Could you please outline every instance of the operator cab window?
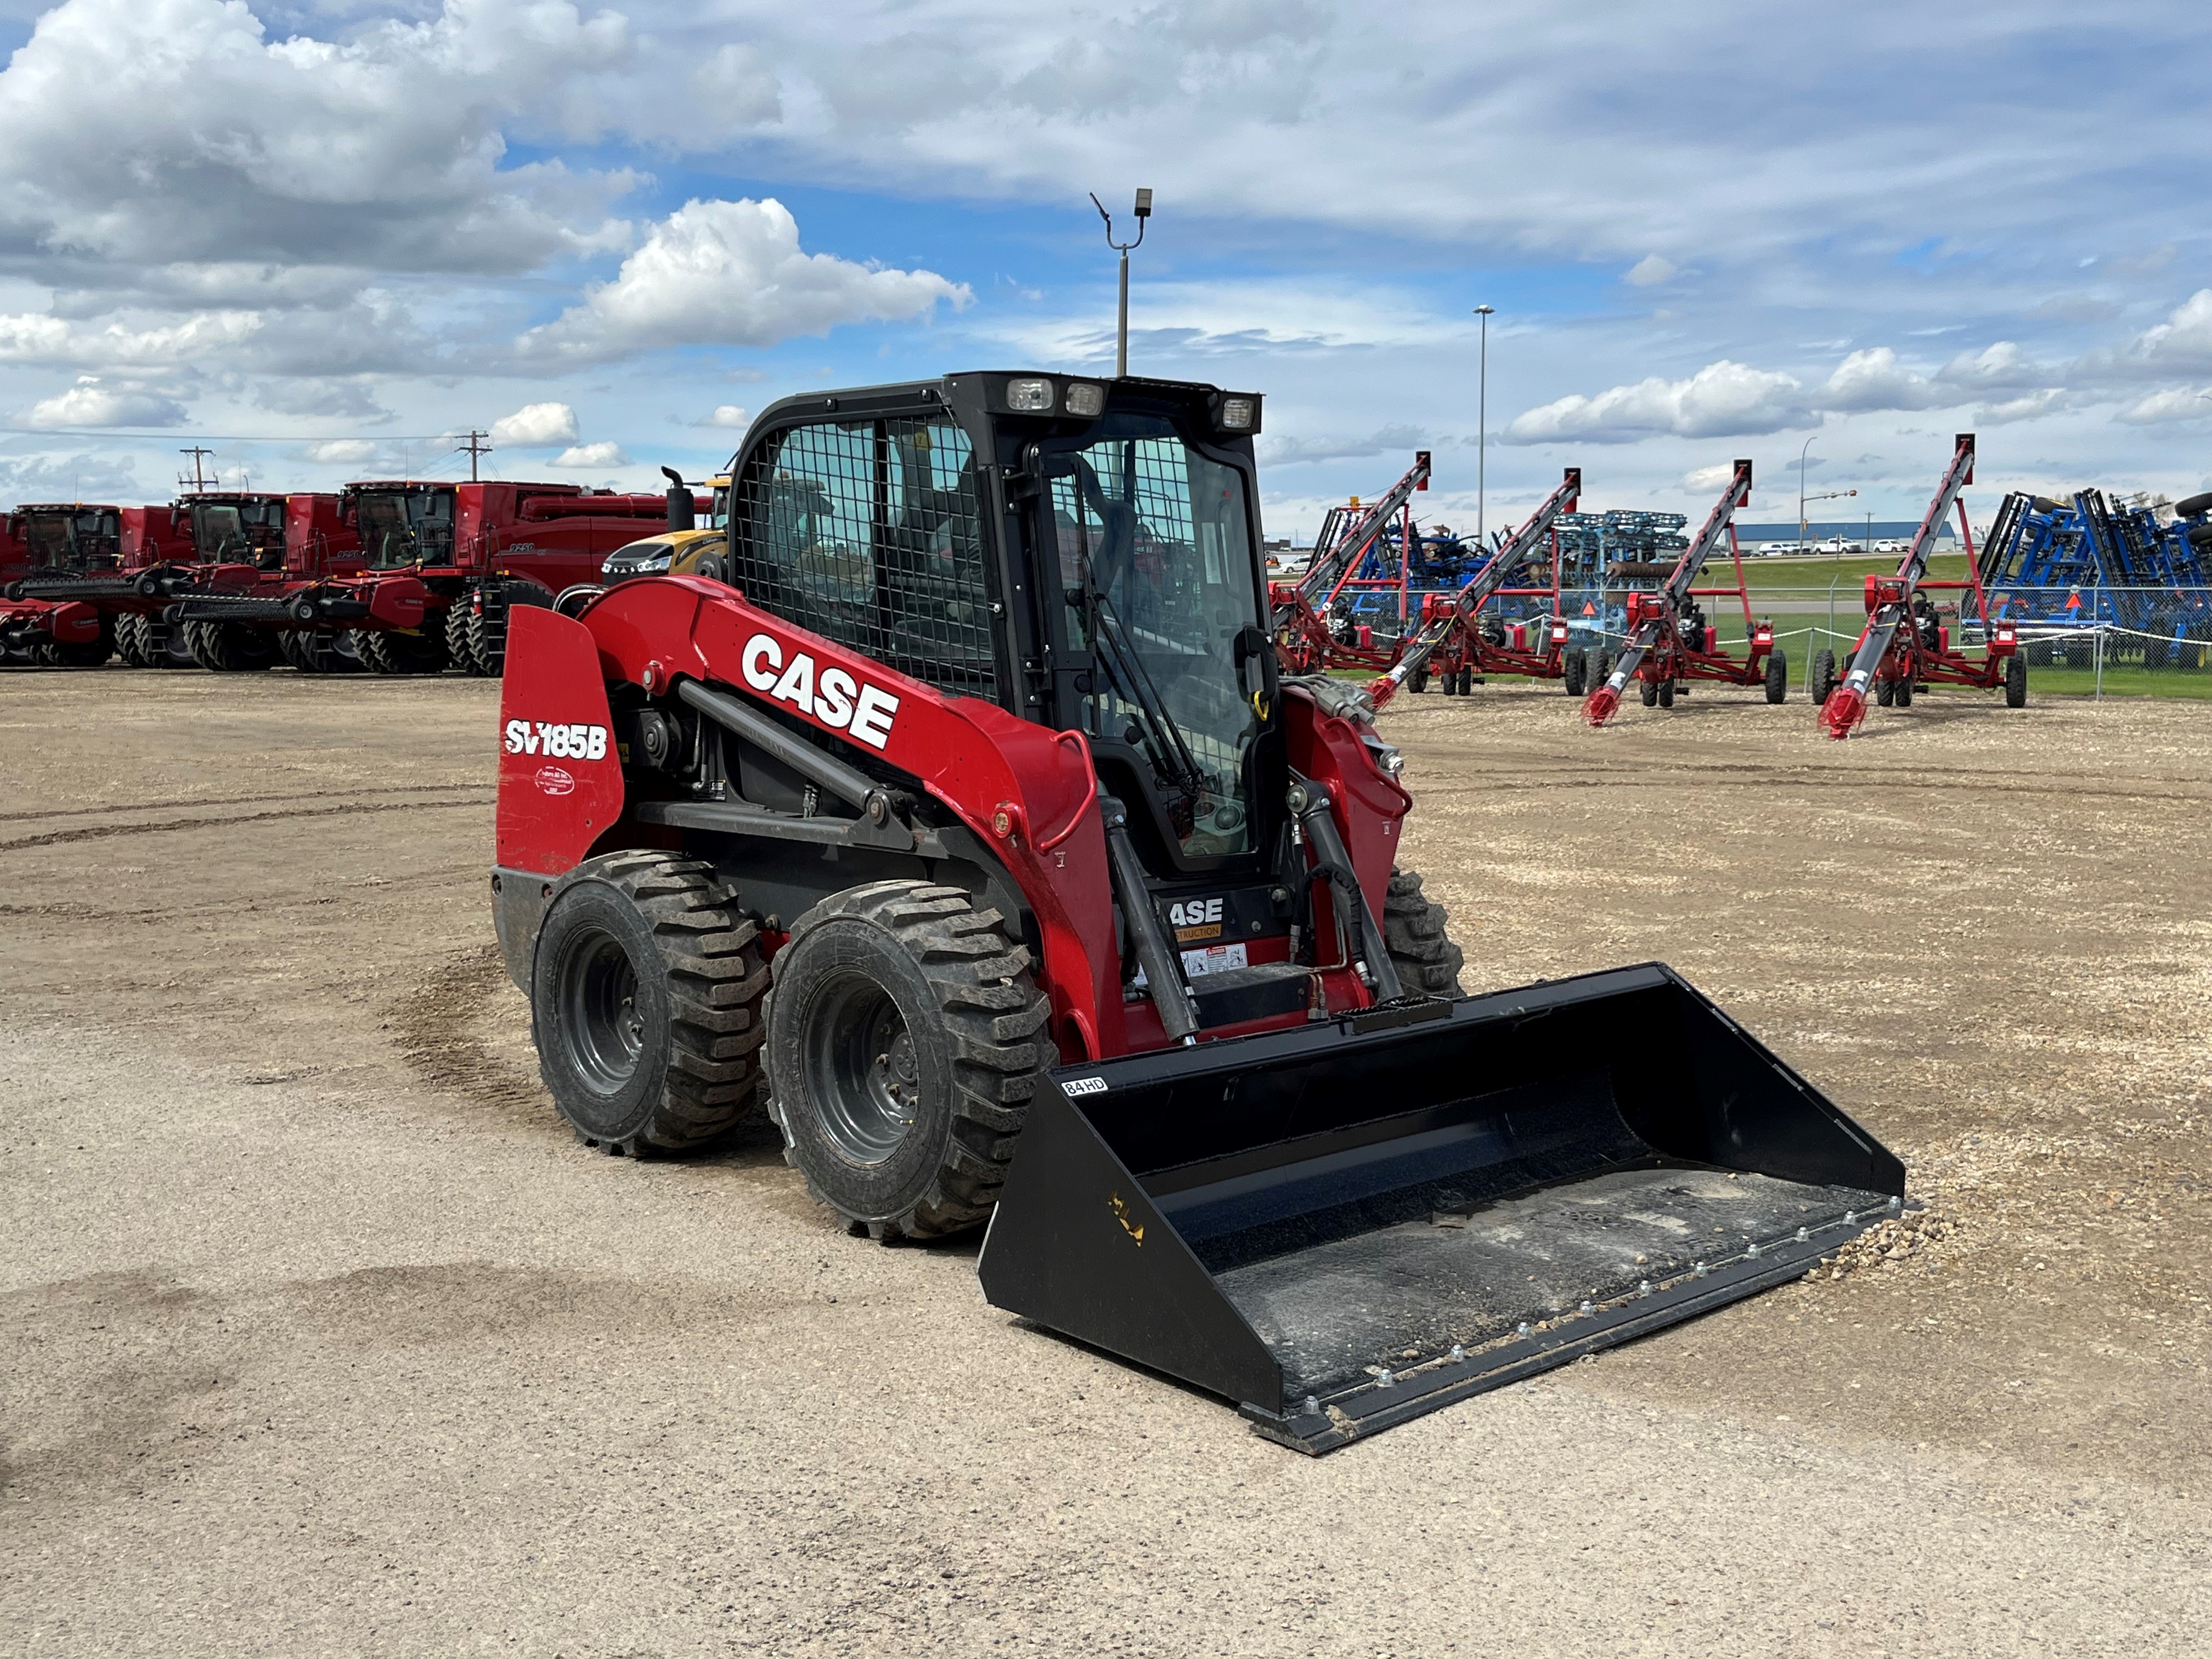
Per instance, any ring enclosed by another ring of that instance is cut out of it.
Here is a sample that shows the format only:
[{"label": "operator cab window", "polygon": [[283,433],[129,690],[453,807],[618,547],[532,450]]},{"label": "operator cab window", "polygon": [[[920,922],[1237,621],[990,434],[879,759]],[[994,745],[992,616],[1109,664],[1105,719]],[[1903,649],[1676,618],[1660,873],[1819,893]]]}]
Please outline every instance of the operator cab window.
[{"label": "operator cab window", "polygon": [[754,452],[734,488],[743,506],[732,582],[767,610],[927,683],[969,695],[994,696],[996,650],[985,577],[974,456],[963,430],[941,417],[802,425],[773,435]]},{"label": "operator cab window", "polygon": [[1084,708],[1085,728],[1097,738],[1125,743],[1146,758],[1170,803],[1170,816],[1186,857],[1211,859],[1253,850],[1247,757],[1263,726],[1237,641],[1260,613],[1254,583],[1244,479],[1239,470],[1202,454],[1161,416],[1109,415],[1088,442],[1048,457],[1049,501],[1070,646],[1091,653],[1097,666]]}]

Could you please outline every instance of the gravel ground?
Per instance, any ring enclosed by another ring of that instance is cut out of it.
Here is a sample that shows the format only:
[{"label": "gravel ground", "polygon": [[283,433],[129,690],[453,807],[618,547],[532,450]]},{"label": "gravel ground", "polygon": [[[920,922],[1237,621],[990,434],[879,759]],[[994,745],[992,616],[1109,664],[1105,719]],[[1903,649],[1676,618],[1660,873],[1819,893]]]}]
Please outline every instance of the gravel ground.
[{"label": "gravel ground", "polygon": [[485,906],[495,686],[103,672],[9,674],[0,684],[0,1108],[15,1154],[0,1175],[0,1640],[11,1653],[1113,1653],[1953,1655],[2202,1652],[2212,1504],[2207,1030],[2212,724],[2187,706],[2047,702],[2019,714],[1937,693],[1838,746],[1815,738],[1810,710],[1709,692],[1589,733],[1555,689],[1495,684],[1468,699],[1408,698],[1384,717],[1421,803],[1408,846],[1468,950],[1470,989],[1650,957],[1668,959],[1905,1157],[1927,1208],[1804,1283],[1314,1462],[1252,1438],[1226,1407],[1018,1326],[981,1304],[969,1249],[884,1249],[843,1238],[760,1140],[678,1164],[605,1160],[562,1131],[534,1079],[522,1006],[492,960]]}]

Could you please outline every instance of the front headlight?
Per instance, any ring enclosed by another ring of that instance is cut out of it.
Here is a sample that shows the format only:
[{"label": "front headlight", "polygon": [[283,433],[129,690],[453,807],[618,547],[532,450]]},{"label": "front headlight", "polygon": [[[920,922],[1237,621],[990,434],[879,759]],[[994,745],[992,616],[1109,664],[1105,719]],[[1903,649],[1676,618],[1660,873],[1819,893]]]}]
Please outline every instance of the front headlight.
[{"label": "front headlight", "polygon": [[615,579],[650,574],[666,574],[671,568],[672,555],[672,550],[663,550],[655,554],[641,557],[625,557],[619,555],[611,556],[604,562],[601,573],[604,578]]},{"label": "front headlight", "polygon": [[1006,382],[1006,398],[1009,409],[1017,412],[1050,412],[1054,403],[1054,388],[1052,380],[1040,378],[1016,378]]},{"label": "front headlight", "polygon": [[1103,387],[1095,384],[1078,382],[1069,385],[1066,393],[1066,408],[1070,415],[1083,418],[1092,418],[1102,413],[1104,402]]}]

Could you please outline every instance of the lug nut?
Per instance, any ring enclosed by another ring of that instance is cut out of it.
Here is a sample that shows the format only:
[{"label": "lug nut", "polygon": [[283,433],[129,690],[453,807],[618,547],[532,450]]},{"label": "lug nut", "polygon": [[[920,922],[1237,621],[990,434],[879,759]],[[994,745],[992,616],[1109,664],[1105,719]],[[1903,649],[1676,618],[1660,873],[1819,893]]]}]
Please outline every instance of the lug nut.
[{"label": "lug nut", "polygon": [[1466,1357],[1464,1347],[1461,1345],[1454,1344],[1449,1352],[1449,1358],[1455,1361],[1463,1360]]}]

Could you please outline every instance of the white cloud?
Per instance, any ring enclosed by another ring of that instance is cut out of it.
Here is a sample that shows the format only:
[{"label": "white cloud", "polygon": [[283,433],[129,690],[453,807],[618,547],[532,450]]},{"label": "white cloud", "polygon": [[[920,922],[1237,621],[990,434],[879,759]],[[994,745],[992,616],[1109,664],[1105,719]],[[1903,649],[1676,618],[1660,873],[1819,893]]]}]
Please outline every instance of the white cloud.
[{"label": "white cloud", "polygon": [[1681,482],[1683,490],[1694,495],[1705,494],[1717,491],[1729,482],[1735,472],[1733,463],[1720,463],[1692,470],[1682,476]]},{"label": "white cloud", "polygon": [[50,246],[137,263],[260,260],[423,270],[526,270],[596,233],[605,203],[635,182],[629,173],[574,174],[557,162],[504,166],[507,127],[588,141],[610,126],[596,78],[629,62],[634,43],[621,14],[584,15],[564,0],[450,0],[422,21],[369,21],[335,42],[301,35],[273,42],[243,0],[67,0],[43,15],[0,77],[0,203]]},{"label": "white cloud", "polygon": [[2130,424],[2149,425],[2212,417],[2212,390],[2185,386],[2170,388],[2146,396],[2117,415],[2116,419]]},{"label": "white cloud", "polygon": [[1623,280],[1634,286],[1644,287],[1659,285],[1665,283],[1676,275],[1680,268],[1675,263],[1655,253],[1645,256],[1626,272]]},{"label": "white cloud", "polygon": [[1918,410],[1956,402],[1956,394],[1944,391],[1927,378],[1899,365],[1895,351],[1887,346],[1853,351],[1835,368],[1815,398],[1820,409],[1845,412],[1870,410]]},{"label": "white cloud", "polygon": [[1407,424],[1389,425],[1365,437],[1328,436],[1300,437],[1264,433],[1257,445],[1259,458],[1264,465],[1284,467],[1347,459],[1362,459],[1395,451],[1406,452],[1407,465],[1412,465],[1412,450],[1430,446],[1426,432]]},{"label": "white cloud", "polygon": [[1575,393],[1518,416],[1506,428],[1505,441],[1516,445],[1570,441],[1620,444],[1660,434],[1691,438],[1751,435],[1818,424],[1797,380],[1790,375],[1724,360],[1707,366],[1686,380],[1669,381],[1655,377],[1589,397]]},{"label": "white cloud", "polygon": [[703,427],[730,429],[742,429],[749,424],[750,416],[744,408],[732,404],[720,404],[694,424]]},{"label": "white cloud", "polygon": [[2144,332],[2135,345],[2138,356],[2162,368],[2212,366],[2212,289],[2200,289],[2169,314],[2166,320]]},{"label": "white cloud", "polygon": [[365,440],[337,440],[309,443],[304,446],[301,452],[305,459],[318,465],[358,465],[374,459],[379,453],[379,444]]},{"label": "white cloud", "polygon": [[576,442],[580,434],[578,418],[573,407],[565,403],[548,401],[527,404],[511,414],[494,421],[489,433],[489,441],[495,448],[548,447]]},{"label": "white cloud", "polygon": [[59,317],[33,313],[0,315],[0,362],[66,364],[73,367],[173,365],[237,349],[261,327],[263,319],[253,312],[228,311],[194,314],[172,325],[133,330],[118,320],[102,328],[87,328]]},{"label": "white cloud", "polygon": [[961,308],[972,300],[971,290],[930,271],[873,268],[829,255],[802,252],[796,221],[777,200],[692,200],[653,229],[643,246],[626,258],[616,280],[588,288],[584,302],[517,343],[525,355],[580,362],[607,361],[639,350],[682,345],[769,345],[796,336],[822,334],[840,325],[864,321],[906,321],[929,315],[940,301]]},{"label": "white cloud", "polygon": [[568,447],[550,463],[553,467],[574,469],[599,469],[630,465],[630,459],[617,441],[601,441]]},{"label": "white cloud", "polygon": [[125,426],[165,428],[182,424],[188,414],[184,405],[173,398],[155,391],[105,385],[98,376],[85,376],[68,391],[37,403],[30,411],[28,425],[43,428],[80,428]]}]

